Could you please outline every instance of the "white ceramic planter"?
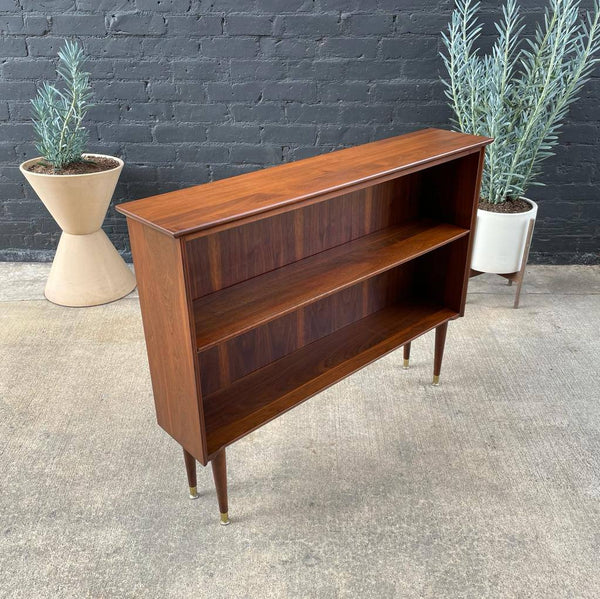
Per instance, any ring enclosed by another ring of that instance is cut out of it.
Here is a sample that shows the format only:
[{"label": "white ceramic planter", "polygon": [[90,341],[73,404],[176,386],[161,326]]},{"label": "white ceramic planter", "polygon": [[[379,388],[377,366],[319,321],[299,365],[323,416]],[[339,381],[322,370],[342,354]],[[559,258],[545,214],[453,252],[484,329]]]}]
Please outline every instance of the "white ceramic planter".
[{"label": "white ceramic planter", "polygon": [[522,213],[496,213],[478,209],[471,261],[471,269],[482,272],[502,274],[513,273],[520,270],[525,248],[527,233],[530,221],[535,221],[538,207],[536,203],[529,199],[522,198],[533,206],[530,211]]},{"label": "white ceramic planter", "polygon": [[66,175],[51,175],[31,172],[25,168],[41,159],[37,158],[21,163],[20,170],[63,231],[57,249],[45,289],[46,298],[57,304],[76,307],[98,305],[119,299],[133,290],[136,284],[134,276],[101,228],[107,210],[123,166],[123,161],[117,158],[96,154],[85,154],[84,157],[99,157],[114,158],[120,165],[107,171],[84,174]]}]

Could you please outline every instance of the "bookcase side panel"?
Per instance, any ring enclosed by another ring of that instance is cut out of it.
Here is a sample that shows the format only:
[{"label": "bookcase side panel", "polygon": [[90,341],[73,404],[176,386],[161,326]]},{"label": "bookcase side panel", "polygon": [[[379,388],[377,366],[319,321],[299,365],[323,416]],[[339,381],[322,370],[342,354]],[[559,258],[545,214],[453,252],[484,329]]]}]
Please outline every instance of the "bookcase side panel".
[{"label": "bookcase side panel", "polygon": [[446,305],[464,315],[473,233],[480,190],[485,148],[456,159],[443,163],[423,172],[423,183],[421,199],[421,215],[438,219],[470,230],[469,236],[447,250],[448,261],[444,272],[440,271],[439,265],[432,265],[438,276],[438,280],[443,280],[443,298]]},{"label": "bookcase side panel", "polygon": [[200,462],[206,465],[207,459],[205,435],[198,373],[196,369],[195,355],[184,271],[184,264],[180,241],[128,218],[128,226],[136,275],[158,424]]}]

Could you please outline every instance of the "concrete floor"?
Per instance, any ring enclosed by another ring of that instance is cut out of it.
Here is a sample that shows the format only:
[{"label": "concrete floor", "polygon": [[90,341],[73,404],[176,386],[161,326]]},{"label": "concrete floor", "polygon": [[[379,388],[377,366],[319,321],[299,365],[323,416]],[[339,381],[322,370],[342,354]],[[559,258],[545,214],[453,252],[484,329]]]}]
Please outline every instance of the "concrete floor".
[{"label": "concrete floor", "polygon": [[138,303],[135,294],[114,304],[86,309],[67,309],[50,304],[41,296],[48,264],[0,264],[0,597],[81,597],[331,598],[346,597],[459,598],[596,598],[600,596],[600,399],[598,384],[600,353],[600,267],[530,267],[520,309],[512,310],[512,291],[502,279],[488,275],[472,280],[466,317],[450,324],[440,388],[430,386],[433,339],[431,333],[414,342],[412,368],[401,370],[401,352],[396,351],[235,444],[228,453],[231,526],[220,528],[210,470],[199,468],[200,499],[189,502],[180,448],[156,425]]}]

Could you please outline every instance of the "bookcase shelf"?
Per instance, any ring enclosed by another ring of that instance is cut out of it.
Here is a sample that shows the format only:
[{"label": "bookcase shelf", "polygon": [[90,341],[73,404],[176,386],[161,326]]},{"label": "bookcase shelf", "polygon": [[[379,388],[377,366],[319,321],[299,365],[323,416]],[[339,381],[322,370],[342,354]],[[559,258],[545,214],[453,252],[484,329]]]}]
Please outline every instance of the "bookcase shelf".
[{"label": "bookcase shelf", "polygon": [[437,223],[429,219],[421,219],[401,225],[383,229],[245,281],[195,300],[194,305],[197,350],[201,351],[287,313],[444,245],[468,234],[468,229],[445,223]]},{"label": "bookcase shelf", "polygon": [[209,454],[232,442],[392,350],[457,316],[457,312],[441,306],[430,305],[423,301],[412,301],[385,308],[340,329],[238,380],[230,386],[204,398],[205,419]]},{"label": "bookcase shelf", "polygon": [[469,258],[485,147],[491,139],[441,130],[429,129],[116,206],[127,217],[158,423],[182,446],[191,496],[196,497],[196,461],[212,465],[222,523],[228,520],[225,448],[257,428],[394,349],[404,345],[405,364],[409,358],[411,340],[435,328],[434,381],[439,377],[448,321],[464,314]]}]

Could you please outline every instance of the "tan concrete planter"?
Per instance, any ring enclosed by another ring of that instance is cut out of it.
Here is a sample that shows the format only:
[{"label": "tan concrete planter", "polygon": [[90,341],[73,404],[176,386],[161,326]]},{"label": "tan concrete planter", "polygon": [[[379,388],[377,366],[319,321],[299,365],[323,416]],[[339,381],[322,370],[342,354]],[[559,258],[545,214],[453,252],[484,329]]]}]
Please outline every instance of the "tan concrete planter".
[{"label": "tan concrete planter", "polygon": [[[35,158],[24,162],[20,166],[21,171],[63,231],[57,249],[45,289],[45,296],[52,302],[60,305],[77,307],[98,305],[119,299],[133,290],[136,284],[134,276],[101,228],[117,182],[123,167],[123,161],[117,158],[119,166],[107,171],[86,174],[68,175],[52,175],[35,173],[27,170],[27,166],[41,159]],[[102,156],[87,153],[84,157]]]}]

